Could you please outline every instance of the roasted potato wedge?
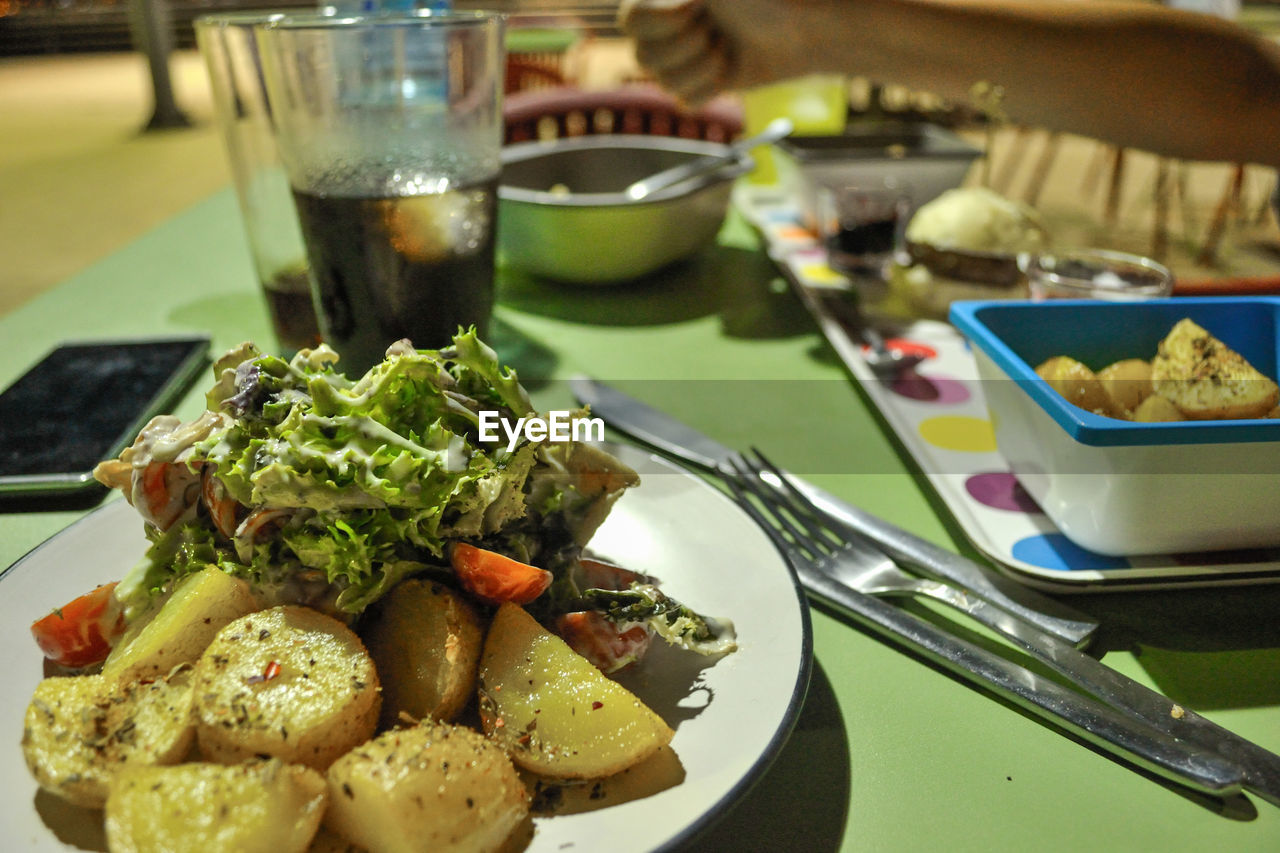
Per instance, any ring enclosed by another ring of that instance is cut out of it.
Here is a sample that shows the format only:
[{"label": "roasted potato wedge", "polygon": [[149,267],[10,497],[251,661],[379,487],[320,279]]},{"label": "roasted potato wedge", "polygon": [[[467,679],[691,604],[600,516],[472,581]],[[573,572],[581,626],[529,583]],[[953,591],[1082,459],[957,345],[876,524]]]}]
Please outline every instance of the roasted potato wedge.
[{"label": "roasted potato wedge", "polygon": [[379,683],[375,668],[359,638],[345,625],[331,617],[305,607],[281,606],[244,616],[224,626],[196,663],[194,678],[197,735],[201,753],[210,760],[231,764],[262,754],[324,770],[335,759],[374,734],[380,707]]},{"label": "roasted potato wedge", "polygon": [[639,762],[669,742],[674,734],[664,721],[632,693],[600,672],[596,667],[547,630],[518,605],[504,604],[498,609],[486,639],[479,672],[480,713],[484,731],[504,747],[518,766],[538,774],[566,778],[597,778],[617,773]]},{"label": "roasted potato wedge", "polygon": [[1039,365],[1035,372],[1066,400],[1079,408],[1102,415],[1117,416],[1110,397],[1094,372],[1081,362],[1066,356],[1056,356]]},{"label": "roasted potato wedge", "polygon": [[137,681],[168,672],[181,663],[194,663],[221,628],[236,618],[259,609],[260,605],[246,582],[212,566],[182,580],[152,618],[131,627],[113,649],[103,666],[102,674],[110,681]]},{"label": "roasted potato wedge", "polygon": [[1129,416],[1152,394],[1151,371],[1150,363],[1141,359],[1133,358],[1115,362],[1098,371],[1096,375],[1110,401],[1113,413],[1119,416]]},{"label": "roasted potato wedge", "polygon": [[324,778],[315,770],[270,759],[231,766],[207,763],[193,763],[170,767],[132,768],[117,775],[111,782],[105,808],[105,823],[108,846],[112,853],[166,853],[170,851],[200,851],[206,853],[300,853],[306,851],[320,824],[328,794]]},{"label": "roasted potato wedge", "polygon": [[496,851],[528,814],[529,796],[509,758],[500,747],[471,729],[426,719],[414,728],[391,730],[340,758],[328,769],[329,805],[324,825],[347,840],[374,853],[389,851]]},{"label": "roasted potato wedge", "polygon": [[1152,364],[1152,378],[1154,391],[1172,402],[1189,420],[1263,418],[1278,404],[1280,393],[1276,383],[1259,372],[1240,355],[1190,319],[1180,320],[1159,345],[1157,355]]},{"label": "roasted potato wedge", "polygon": [[448,721],[455,719],[474,694],[484,630],[474,605],[444,584],[421,579],[404,580],[373,608],[360,632],[377,669],[382,686],[382,727],[389,728],[399,721],[402,712],[418,720],[429,718]]},{"label": "roasted potato wedge", "polygon": [[1132,413],[1131,419],[1136,422],[1175,422],[1188,420],[1175,405],[1163,396],[1153,394],[1145,399]]},{"label": "roasted potato wedge", "polygon": [[114,686],[100,675],[45,678],[37,687],[25,715],[22,748],[28,766],[40,787],[76,805],[101,809],[107,797],[108,782],[124,766],[174,764],[189,753],[193,737],[191,672],[184,670],[151,682]]}]

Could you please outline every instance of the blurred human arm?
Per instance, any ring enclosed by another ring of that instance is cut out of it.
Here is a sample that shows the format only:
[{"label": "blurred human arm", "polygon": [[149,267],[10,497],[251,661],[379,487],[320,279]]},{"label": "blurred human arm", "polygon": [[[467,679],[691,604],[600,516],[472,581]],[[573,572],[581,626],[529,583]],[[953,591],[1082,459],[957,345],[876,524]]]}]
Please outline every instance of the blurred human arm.
[{"label": "blurred human arm", "polygon": [[958,102],[967,98],[976,83],[986,82],[1002,88],[1001,110],[1013,121],[1079,134],[1179,158],[1280,165],[1280,47],[1229,22],[1211,16],[1175,10],[1137,0],[701,0],[624,0],[619,13],[624,28],[636,41],[638,58],[667,88],[693,103],[722,91],[744,88],[811,73],[838,72],[926,91]]}]

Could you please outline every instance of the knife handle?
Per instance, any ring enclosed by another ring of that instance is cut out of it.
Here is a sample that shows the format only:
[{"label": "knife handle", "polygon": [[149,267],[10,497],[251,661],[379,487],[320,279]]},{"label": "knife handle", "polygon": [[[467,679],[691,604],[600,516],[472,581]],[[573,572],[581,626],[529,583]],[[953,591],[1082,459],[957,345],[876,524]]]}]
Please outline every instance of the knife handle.
[{"label": "knife handle", "polygon": [[1123,714],[1097,700],[1074,691],[947,632],[920,617],[868,595],[860,593],[819,572],[796,567],[802,584],[811,595],[839,608],[871,631],[900,643],[968,681],[1002,697],[1102,749],[1172,781],[1221,798],[1241,792],[1244,772],[1239,765],[1196,744],[1183,742]]},{"label": "knife handle", "polygon": [[1046,632],[1060,637],[1078,648],[1087,645],[1099,626],[1097,621],[1074,609],[960,555],[942,548],[844,501],[788,472],[788,477],[795,487],[826,512],[872,542],[895,562],[957,585],[968,592]]}]

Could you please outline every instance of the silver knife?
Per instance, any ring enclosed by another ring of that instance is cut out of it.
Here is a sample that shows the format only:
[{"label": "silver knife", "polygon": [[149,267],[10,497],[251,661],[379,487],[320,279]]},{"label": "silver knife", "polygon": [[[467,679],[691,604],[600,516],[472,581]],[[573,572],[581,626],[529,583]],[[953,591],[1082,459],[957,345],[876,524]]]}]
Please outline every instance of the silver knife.
[{"label": "silver knife", "polygon": [[[940,547],[853,506],[792,474],[788,478],[820,507],[875,544],[897,563],[929,576],[949,582],[1027,622],[1078,647],[1085,646],[1099,626],[1094,619],[975,562]],[[610,425],[668,455],[711,472],[724,472],[733,450],[669,416],[605,384],[586,377],[575,377],[568,382],[577,399]]]}]

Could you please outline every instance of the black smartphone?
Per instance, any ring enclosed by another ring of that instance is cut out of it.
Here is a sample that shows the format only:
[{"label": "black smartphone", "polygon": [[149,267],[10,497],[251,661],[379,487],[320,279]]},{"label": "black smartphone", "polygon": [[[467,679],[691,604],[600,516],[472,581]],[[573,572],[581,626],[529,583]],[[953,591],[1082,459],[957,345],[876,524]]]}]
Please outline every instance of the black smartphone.
[{"label": "black smartphone", "polygon": [[57,346],[0,395],[0,496],[70,494],[99,487],[91,473],[98,462],[118,455],[152,416],[173,405],[209,361],[209,338],[205,336],[131,340],[70,342]]}]

